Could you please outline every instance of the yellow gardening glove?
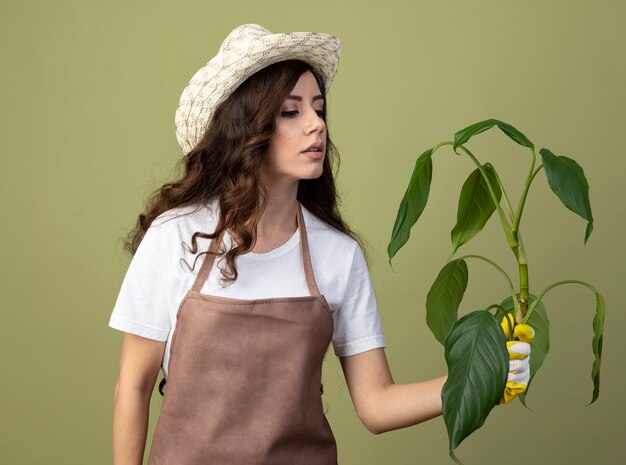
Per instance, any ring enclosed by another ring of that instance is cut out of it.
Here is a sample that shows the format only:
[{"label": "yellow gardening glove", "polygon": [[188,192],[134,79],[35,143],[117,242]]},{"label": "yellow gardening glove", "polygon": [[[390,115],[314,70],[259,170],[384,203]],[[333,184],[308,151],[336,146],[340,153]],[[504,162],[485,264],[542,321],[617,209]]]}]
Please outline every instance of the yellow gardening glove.
[{"label": "yellow gardening glove", "polygon": [[526,391],[527,386],[530,379],[530,370],[529,357],[531,352],[531,348],[529,343],[534,337],[534,331],[529,325],[523,324],[514,325],[513,316],[508,313],[507,318],[503,319],[502,324],[503,329],[507,338],[510,334],[510,329],[513,328],[513,333],[519,340],[506,342],[510,359],[508,377],[506,385],[501,401],[502,404],[507,403]]}]

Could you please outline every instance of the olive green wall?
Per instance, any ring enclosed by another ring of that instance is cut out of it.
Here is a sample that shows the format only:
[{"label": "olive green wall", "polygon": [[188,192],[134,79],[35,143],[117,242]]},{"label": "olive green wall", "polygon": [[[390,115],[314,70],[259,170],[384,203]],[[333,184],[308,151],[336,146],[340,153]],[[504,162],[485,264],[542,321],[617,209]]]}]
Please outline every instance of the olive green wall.
[{"label": "olive green wall", "polygon": [[[239,24],[256,21],[273,31],[314,30],[333,33],[343,40],[343,55],[330,98],[332,132],[343,157],[339,178],[347,220],[369,240],[374,281],[388,345],[387,354],[396,382],[410,382],[445,374],[443,351],[425,325],[424,301],[430,285],[447,258],[459,191],[473,164],[445,149],[435,155],[431,199],[408,244],[389,268],[384,254],[397,209],[417,155],[473,122],[494,117],[516,126],[538,145],[580,161],[589,182],[596,229],[584,247],[584,222],[561,205],[540,173],[532,186],[522,227],[530,265],[531,292],[560,279],[583,279],[595,285],[606,296],[607,310],[601,395],[594,405],[585,407],[591,397],[591,325],[595,299],[585,287],[558,287],[544,299],[552,322],[552,350],[528,397],[532,412],[517,403],[494,409],[485,426],[458,448],[459,456],[469,464],[615,464],[626,433],[623,418],[626,408],[622,333],[626,331],[624,304],[625,250],[623,133],[626,102],[624,3],[615,1],[319,1],[315,2],[213,1],[3,1],[0,5],[1,195],[4,214],[1,245],[2,329],[0,461],[9,465],[109,463],[112,397],[122,334],[106,326],[129,260],[122,252],[120,239],[133,223],[147,194],[166,180],[180,153],[173,132],[173,118],[179,95],[193,73],[214,55],[226,33]],[[369,434],[356,418],[338,362],[330,351],[325,366],[325,399],[343,464],[450,464],[443,419],[377,436]],[[511,196],[517,198],[529,166],[529,154],[494,128],[468,143],[480,160],[494,162]],[[482,308],[507,296],[501,277],[482,263],[470,262],[470,283],[462,311]],[[514,261],[494,217],[481,235],[460,251],[487,255],[516,277]],[[154,426],[160,401],[156,395],[150,425]]]}]

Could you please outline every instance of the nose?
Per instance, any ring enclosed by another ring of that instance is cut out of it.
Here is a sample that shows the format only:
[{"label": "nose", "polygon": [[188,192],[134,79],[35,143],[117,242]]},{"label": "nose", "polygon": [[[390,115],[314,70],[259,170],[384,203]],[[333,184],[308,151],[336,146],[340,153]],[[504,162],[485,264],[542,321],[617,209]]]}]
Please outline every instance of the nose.
[{"label": "nose", "polygon": [[325,122],[323,118],[319,116],[317,110],[310,108],[308,112],[307,122],[306,127],[306,133],[311,134],[315,132],[323,133],[325,130]]}]

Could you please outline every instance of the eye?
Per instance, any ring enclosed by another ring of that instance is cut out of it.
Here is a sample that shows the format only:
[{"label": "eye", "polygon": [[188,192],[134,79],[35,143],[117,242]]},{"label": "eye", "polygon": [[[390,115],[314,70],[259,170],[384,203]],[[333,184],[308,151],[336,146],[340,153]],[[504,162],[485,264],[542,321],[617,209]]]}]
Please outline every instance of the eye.
[{"label": "eye", "polygon": [[283,111],[281,112],[281,116],[287,118],[294,118],[299,113],[298,110],[293,110],[289,111]]},{"label": "eye", "polygon": [[324,114],[323,110],[316,110],[317,115],[322,119],[324,119]]}]

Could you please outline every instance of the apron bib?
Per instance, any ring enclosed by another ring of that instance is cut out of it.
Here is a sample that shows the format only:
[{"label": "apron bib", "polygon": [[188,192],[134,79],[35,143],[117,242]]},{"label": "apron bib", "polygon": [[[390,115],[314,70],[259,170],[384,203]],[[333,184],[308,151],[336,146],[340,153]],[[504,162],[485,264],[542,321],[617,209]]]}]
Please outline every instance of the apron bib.
[{"label": "apron bib", "polygon": [[167,386],[153,439],[148,465],[337,465],[337,456],[335,439],[323,411],[320,391],[322,362],[333,335],[333,321],[328,304],[315,283],[301,207],[298,202],[297,216],[305,274],[310,296],[247,300],[208,295],[200,292],[211,270],[222,236],[212,241],[193,285],[180,304],[171,346]]}]

